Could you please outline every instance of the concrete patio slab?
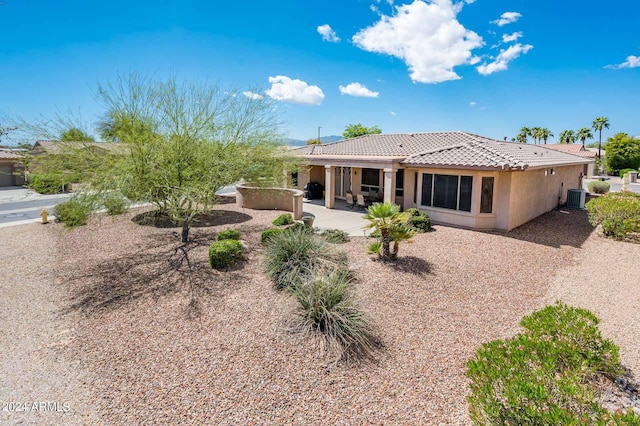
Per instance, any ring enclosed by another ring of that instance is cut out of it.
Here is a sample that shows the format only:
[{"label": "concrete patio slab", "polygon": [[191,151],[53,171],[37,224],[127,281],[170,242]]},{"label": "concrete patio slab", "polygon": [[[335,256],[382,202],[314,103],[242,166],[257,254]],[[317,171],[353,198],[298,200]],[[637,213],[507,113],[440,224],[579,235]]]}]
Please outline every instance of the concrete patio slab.
[{"label": "concrete patio slab", "polygon": [[365,212],[356,208],[350,209],[344,201],[336,200],[335,209],[328,209],[324,207],[324,200],[304,200],[303,205],[303,210],[305,215],[311,215],[315,217],[313,227],[321,230],[330,229],[339,229],[345,231],[351,236],[365,236],[365,232],[364,227],[367,222],[363,218]]}]

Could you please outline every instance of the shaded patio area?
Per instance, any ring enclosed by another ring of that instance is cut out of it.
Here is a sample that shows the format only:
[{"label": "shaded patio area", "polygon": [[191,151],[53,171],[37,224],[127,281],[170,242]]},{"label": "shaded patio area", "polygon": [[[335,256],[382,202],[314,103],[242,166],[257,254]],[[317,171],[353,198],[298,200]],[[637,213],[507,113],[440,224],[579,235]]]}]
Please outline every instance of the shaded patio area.
[{"label": "shaded patio area", "polygon": [[313,226],[321,230],[330,229],[339,229],[345,231],[351,236],[365,236],[365,231],[363,228],[367,222],[363,218],[364,214],[363,210],[356,207],[352,209],[348,207],[344,200],[336,200],[333,209],[326,209],[323,199],[309,200],[303,200],[303,207],[304,215],[311,215],[315,217]]}]

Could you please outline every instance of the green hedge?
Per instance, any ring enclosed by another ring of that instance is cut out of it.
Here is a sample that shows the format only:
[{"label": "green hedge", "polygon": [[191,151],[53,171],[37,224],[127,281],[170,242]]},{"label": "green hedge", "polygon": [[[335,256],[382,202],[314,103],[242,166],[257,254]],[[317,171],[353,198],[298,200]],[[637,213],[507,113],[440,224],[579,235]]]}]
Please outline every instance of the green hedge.
[{"label": "green hedge", "polygon": [[510,339],[489,342],[476,351],[474,358],[468,362],[467,376],[471,379],[471,394],[468,398],[471,418],[475,424],[490,425],[506,424],[515,425],[598,424],[639,424],[640,420],[630,411],[626,413],[612,413],[600,407],[598,401],[599,384],[604,380],[611,380],[622,371],[618,358],[618,347],[610,341],[603,338],[597,327],[598,319],[588,311],[559,304],[542,309],[522,319],[521,325],[525,328],[524,332]]},{"label": "green hedge", "polygon": [[209,248],[209,263],[212,268],[217,269],[223,269],[232,266],[242,259],[242,246],[239,241],[231,239],[215,241]]},{"label": "green hedge", "polygon": [[64,186],[65,190],[71,182],[67,176],[60,174],[46,173],[39,173],[37,174],[31,174],[29,178],[28,187],[41,194],[56,194],[62,192]]},{"label": "green hedge", "polygon": [[619,238],[625,238],[631,233],[640,233],[640,194],[636,194],[631,192],[623,192],[619,193],[612,193],[593,199],[586,204],[586,208],[589,213],[589,221],[594,226],[601,225],[603,233],[607,236]]},{"label": "green hedge", "polygon": [[294,222],[292,215],[287,213],[288,214],[282,214],[275,219],[273,220],[272,224],[276,226],[280,226],[289,225],[293,224]]},{"label": "green hedge", "polygon": [[239,240],[241,236],[241,235],[240,231],[232,229],[222,231],[216,235],[218,236],[216,237],[217,241],[226,240]]}]

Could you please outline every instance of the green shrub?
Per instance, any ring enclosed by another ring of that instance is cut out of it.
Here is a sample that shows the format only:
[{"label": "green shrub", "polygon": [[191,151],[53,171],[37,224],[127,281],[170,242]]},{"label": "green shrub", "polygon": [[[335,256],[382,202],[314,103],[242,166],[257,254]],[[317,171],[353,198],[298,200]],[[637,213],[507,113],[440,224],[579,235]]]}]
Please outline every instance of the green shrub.
[{"label": "green shrub", "polygon": [[300,329],[320,339],[328,349],[336,350],[340,355],[342,359],[361,358],[371,357],[378,344],[374,331],[366,315],[354,305],[349,290],[351,279],[345,270],[337,270],[323,275],[317,274],[309,282],[294,288],[294,294],[298,302],[297,315],[297,323]]},{"label": "green shrub", "polygon": [[282,214],[275,219],[273,220],[272,224],[276,226],[280,226],[289,225],[293,224],[294,222],[292,215],[287,213],[288,214]]},{"label": "green shrub", "polygon": [[304,223],[300,222],[295,222],[294,224],[286,228],[284,228],[288,231],[298,231],[302,232],[313,233],[312,229],[305,226]]},{"label": "green shrub", "polygon": [[347,258],[345,254],[337,250],[318,236],[302,230],[289,230],[271,237],[264,250],[264,262],[267,272],[272,279],[277,289],[293,289],[305,282],[318,271],[340,269],[347,269]]},{"label": "green shrub", "polygon": [[269,241],[274,237],[281,234],[285,231],[284,229],[276,228],[268,228],[261,233],[261,243],[265,244]]},{"label": "green shrub", "polygon": [[102,203],[103,205],[109,215],[117,215],[125,213],[128,209],[128,202],[122,195],[116,194],[108,194],[103,198]]},{"label": "green shrub", "polygon": [[240,231],[232,229],[222,231],[216,235],[218,236],[216,237],[217,241],[226,240],[239,240],[241,236],[241,235]]},{"label": "green shrub", "polygon": [[636,194],[631,192],[623,192],[619,193],[612,193],[593,199],[587,203],[586,208],[589,213],[589,221],[594,226],[602,225],[602,230],[604,235],[619,238],[624,238],[633,233],[640,233],[640,194]]},{"label": "green shrub", "polygon": [[587,186],[590,193],[603,194],[608,193],[610,188],[610,184],[606,182],[602,181],[590,181]]},{"label": "green shrub", "polygon": [[341,244],[346,243],[350,241],[349,234],[344,231],[336,229],[329,229],[324,231],[320,234],[327,242],[337,244]]},{"label": "green shrub", "polygon": [[55,194],[59,193],[70,184],[70,180],[64,174],[42,173],[32,174],[29,178],[28,186],[39,194]]},{"label": "green shrub", "polygon": [[624,175],[629,172],[636,172],[636,170],[634,169],[626,168],[619,171],[619,176],[620,178],[624,178]]},{"label": "green shrub", "polygon": [[407,224],[409,227],[417,232],[423,233],[431,230],[431,220],[429,216],[425,213],[421,211],[421,215],[411,217],[407,220]]},{"label": "green shrub", "polygon": [[510,339],[489,342],[476,351],[474,358],[467,363],[467,375],[471,381],[471,394],[468,398],[471,419],[477,424],[615,424],[631,417],[624,413],[611,413],[598,406],[598,375],[613,375],[622,372],[618,362],[618,348],[611,342],[603,339],[597,327],[598,319],[588,311],[557,304],[524,317],[521,324],[526,328],[524,332]]},{"label": "green shrub", "polygon": [[209,263],[213,269],[223,269],[232,266],[242,259],[242,246],[239,241],[231,239],[227,239],[214,242],[209,249]]},{"label": "green shrub", "polygon": [[91,208],[80,200],[76,199],[72,199],[57,205],[53,208],[53,213],[56,222],[62,222],[65,226],[70,228],[85,225],[91,212]]}]

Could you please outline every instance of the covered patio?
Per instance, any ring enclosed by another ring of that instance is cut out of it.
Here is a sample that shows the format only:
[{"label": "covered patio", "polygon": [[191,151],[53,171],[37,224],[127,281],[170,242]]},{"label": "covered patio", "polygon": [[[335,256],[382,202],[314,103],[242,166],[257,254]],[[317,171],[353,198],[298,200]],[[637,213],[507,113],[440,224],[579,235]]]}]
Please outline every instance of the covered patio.
[{"label": "covered patio", "polygon": [[320,230],[333,229],[338,229],[346,232],[351,236],[366,236],[364,228],[367,222],[363,217],[365,212],[357,207],[353,208],[348,207],[345,201],[341,200],[336,201],[333,208],[329,209],[326,208],[323,200],[304,200],[303,205],[304,216],[314,216],[313,227]]}]

